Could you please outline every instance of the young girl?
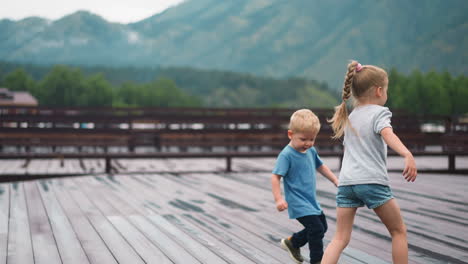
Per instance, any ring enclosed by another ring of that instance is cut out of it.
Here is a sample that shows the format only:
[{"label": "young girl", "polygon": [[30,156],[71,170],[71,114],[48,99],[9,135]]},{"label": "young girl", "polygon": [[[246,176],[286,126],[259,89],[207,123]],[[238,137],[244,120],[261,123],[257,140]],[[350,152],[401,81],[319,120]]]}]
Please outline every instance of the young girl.
[{"label": "young girl", "polygon": [[[334,115],[330,122],[334,131],[334,138],[339,138],[344,135],[344,155],[342,167],[339,177],[339,185],[337,195],[337,223],[336,232],[325,252],[321,263],[337,263],[342,252],[349,242],[355,215],[358,207],[366,206],[373,209],[388,230],[392,238],[392,253],[393,263],[408,263],[408,250],[406,228],[401,215],[399,207],[389,187],[389,180],[386,165],[387,145],[406,159],[403,175],[408,182],[415,182],[417,171],[414,159],[411,153],[394,133],[391,126],[390,121],[392,114],[389,109],[383,106],[387,100],[388,79],[387,74],[383,69],[370,65],[362,65],[356,61],[349,63],[342,94],[343,103],[336,107]],[[346,102],[352,94],[355,100],[355,108],[348,117]]]}]

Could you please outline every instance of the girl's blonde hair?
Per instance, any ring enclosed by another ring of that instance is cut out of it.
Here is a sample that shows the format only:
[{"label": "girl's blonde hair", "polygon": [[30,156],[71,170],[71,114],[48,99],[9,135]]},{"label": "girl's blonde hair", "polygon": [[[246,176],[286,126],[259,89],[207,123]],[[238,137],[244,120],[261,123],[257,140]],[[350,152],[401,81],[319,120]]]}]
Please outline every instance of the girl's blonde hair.
[{"label": "girl's blonde hair", "polygon": [[347,71],[344,82],[342,96],[342,103],[335,107],[335,112],[332,118],[328,121],[331,125],[334,132],[333,139],[338,139],[343,136],[345,127],[348,125],[348,112],[346,102],[352,95],[358,102],[360,98],[367,96],[372,87],[384,87],[388,77],[386,71],[376,66],[370,65],[362,65],[356,61],[351,61],[348,65]]},{"label": "girl's blonde hair", "polygon": [[293,113],[290,119],[289,127],[289,131],[290,130],[297,133],[307,132],[311,131],[317,133],[320,129],[321,124],[318,118],[311,110],[307,109],[300,109]]}]

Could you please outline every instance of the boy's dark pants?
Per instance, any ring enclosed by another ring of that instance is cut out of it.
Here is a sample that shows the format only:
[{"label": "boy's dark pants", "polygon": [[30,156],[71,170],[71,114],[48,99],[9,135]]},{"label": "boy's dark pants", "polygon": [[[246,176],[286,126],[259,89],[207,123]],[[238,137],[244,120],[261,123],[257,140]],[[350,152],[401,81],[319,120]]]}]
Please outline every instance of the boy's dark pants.
[{"label": "boy's dark pants", "polygon": [[323,238],[328,228],[325,216],[322,211],[322,215],[308,215],[297,219],[304,227],[304,229],[298,233],[294,233],[291,239],[292,245],[297,248],[304,246],[307,242],[309,244],[310,256],[310,262],[314,263],[321,260],[323,255]]}]

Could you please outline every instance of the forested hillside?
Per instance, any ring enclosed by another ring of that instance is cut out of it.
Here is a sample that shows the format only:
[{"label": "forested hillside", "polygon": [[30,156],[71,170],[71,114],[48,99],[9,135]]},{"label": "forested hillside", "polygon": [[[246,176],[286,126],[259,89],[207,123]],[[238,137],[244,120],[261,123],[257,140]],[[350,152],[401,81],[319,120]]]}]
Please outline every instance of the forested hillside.
[{"label": "forested hillside", "polygon": [[[329,90],[326,84],[299,78],[283,79],[275,79],[231,72],[201,70],[190,68],[128,68],[86,67],[80,68],[65,66],[49,66],[25,65],[0,62],[0,85],[14,90],[29,91],[39,99],[41,105],[58,106],[149,106],[172,107],[246,107],[331,108],[337,104],[341,94]],[[400,73],[396,68],[389,71],[389,98],[387,105],[393,109],[399,109],[421,115],[462,115],[468,113],[468,105],[465,100],[468,96],[468,77],[462,75],[454,76],[447,72],[439,72],[431,71],[426,73],[416,70],[409,74]]]},{"label": "forested hillside", "polygon": [[[39,98],[42,105],[80,105],[155,106],[193,106],[216,107],[331,107],[337,103],[338,96],[329,90],[326,84],[299,78],[277,79],[224,71],[212,71],[187,68],[126,68],[92,67],[46,66],[0,62],[0,84],[13,90],[25,90],[30,91]],[[82,97],[75,96],[82,93]]]}]

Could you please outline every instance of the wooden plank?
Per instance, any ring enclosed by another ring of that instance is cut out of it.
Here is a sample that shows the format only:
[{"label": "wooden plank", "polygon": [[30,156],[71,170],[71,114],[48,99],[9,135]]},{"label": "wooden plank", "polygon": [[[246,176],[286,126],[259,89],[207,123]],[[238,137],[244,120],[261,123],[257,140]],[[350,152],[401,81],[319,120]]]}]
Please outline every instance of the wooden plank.
[{"label": "wooden plank", "polygon": [[62,263],[62,261],[58,250],[56,241],[50,224],[49,219],[38,189],[37,182],[24,182],[24,187],[28,210],[29,220],[31,232],[31,239],[34,251],[34,262],[40,264]]},{"label": "wooden plank", "polygon": [[[135,227],[111,205],[102,198],[97,196],[95,191],[90,191],[84,186],[83,181],[86,179],[73,179],[82,187],[81,189],[86,195],[92,199],[94,205],[100,210],[135,250],[146,263],[172,263],[168,257],[157,247],[151,243],[151,241]],[[104,188],[99,192],[99,195],[105,195],[108,189]]]},{"label": "wooden plank", "polygon": [[160,264],[169,263],[173,263],[159,248],[152,244],[150,240],[137,229],[122,216],[108,216],[109,221],[115,226],[138,253],[141,257],[146,263],[162,263]]},{"label": "wooden plank", "polygon": [[[288,219],[286,215],[277,213],[273,208],[274,207],[271,196],[271,192],[269,188],[270,182],[264,185],[260,185],[262,190],[256,189],[249,190],[243,185],[238,185],[231,181],[225,179],[225,177],[221,177],[217,175],[211,175],[209,182],[221,183],[225,182],[225,186],[230,186],[234,190],[242,190],[246,193],[257,194],[257,196],[247,198],[251,200],[256,200],[260,204],[258,208],[263,208],[253,214],[265,215],[263,217],[270,219],[277,219],[275,223],[271,223],[268,225],[261,225],[265,228],[270,225],[273,226],[278,226],[280,223],[291,226],[290,231],[284,232],[282,236],[289,235],[294,231],[300,230],[302,227],[299,225],[292,225],[288,224],[295,222]],[[239,214],[237,218],[241,218],[243,219],[249,215],[249,214],[238,211],[237,214]],[[328,236],[329,240],[333,234],[333,226],[331,226],[330,231],[326,235],[326,239]],[[192,174],[187,178],[194,178],[198,181],[205,181],[202,179],[197,179],[197,175]],[[235,216],[227,216],[223,219],[228,219],[232,218],[236,219]],[[284,221],[279,219],[284,217]],[[261,200],[267,198],[264,202]],[[226,189],[223,193],[227,193]],[[219,212],[215,214],[219,216]],[[325,183],[330,184],[329,181]],[[244,194],[243,199],[246,198]],[[363,251],[360,253],[364,255]],[[231,180],[236,181],[234,178]],[[171,179],[175,179],[173,176]],[[236,197],[236,194],[232,195]],[[264,208],[268,208],[267,210]],[[279,218],[279,216],[283,216]]]},{"label": "wooden plank", "polygon": [[110,251],[89,220],[81,210],[76,202],[72,200],[71,195],[64,189],[66,189],[63,185],[63,181],[67,181],[67,179],[56,179],[51,186],[53,191],[66,214],[88,258],[91,263],[99,264],[104,263],[118,263]]},{"label": "wooden plank", "polygon": [[[427,238],[422,236],[423,239],[413,240],[418,237],[413,233],[408,233],[409,244],[409,248],[420,248],[434,253],[434,255],[441,254],[439,255],[454,256],[460,256],[465,251],[458,249],[454,247],[449,247],[441,245],[438,241],[434,241],[434,239]],[[360,217],[359,224],[366,227],[365,232],[372,232],[378,234],[383,234],[389,238],[388,232],[384,226],[379,222],[370,220],[366,218]]]},{"label": "wooden plank", "polygon": [[[287,225],[291,227],[288,231],[284,232],[276,237],[275,246],[279,246],[279,239],[283,237],[288,236],[294,232],[303,228],[294,221],[289,220],[286,216],[283,221],[279,220],[278,215],[275,211],[261,209],[256,212],[245,212],[242,210],[229,210],[225,207],[221,206],[216,206],[215,203],[207,201],[203,208],[206,211],[205,214],[211,213],[211,218],[220,218],[218,222],[222,225],[229,222],[232,229],[236,224],[245,229],[250,229],[252,233],[257,233],[262,232],[267,229],[277,229],[283,225]],[[259,222],[258,219],[262,219],[264,217],[268,219],[276,219],[274,223],[264,224],[254,227],[249,227],[247,218],[255,215],[257,219],[253,222]],[[264,195],[262,191],[256,190],[246,191],[246,192],[258,194],[261,197],[251,197],[255,200],[259,200],[270,195],[270,190],[268,190],[268,195]],[[245,188],[238,186],[227,180],[226,185],[230,186],[234,189],[241,190],[247,190]],[[202,182],[204,183],[208,181],[199,179],[192,179],[193,174],[183,178],[184,180]],[[193,189],[189,188],[183,188],[182,192],[185,193],[202,189],[197,186]],[[361,251],[359,257],[372,259],[372,257]],[[271,238],[271,234],[266,233],[260,238],[267,240]],[[168,177],[169,180],[180,181],[179,177]],[[309,251],[303,248],[303,255],[307,256]],[[211,175],[210,182],[215,178],[220,176]],[[230,219],[243,219],[240,221],[230,221]],[[158,184],[161,184],[162,176],[158,180]],[[348,256],[344,256],[345,259],[350,257]],[[328,232],[329,235],[334,233]],[[283,217],[287,215],[282,214]],[[145,178],[149,179],[149,176]],[[210,208],[214,208],[211,211]],[[273,252],[270,249],[269,252]],[[272,209],[273,205],[270,206]]]},{"label": "wooden plank", "polygon": [[172,238],[167,235],[146,218],[140,215],[130,215],[130,219],[132,223],[136,225],[140,232],[145,232],[145,236],[151,241],[159,248],[175,263],[202,263],[183,248],[184,244],[180,244],[176,242]]},{"label": "wooden plank", "polygon": [[[245,242],[241,242],[241,240],[239,239],[234,239],[228,236],[224,236],[223,240],[227,242],[226,244],[228,244],[232,247],[236,248],[239,251],[243,253],[251,258],[254,258],[257,262],[261,259],[267,259],[268,260],[266,262],[270,262],[274,263],[275,261],[270,257],[266,255],[260,253],[257,249],[246,246]],[[220,232],[208,232],[210,233],[214,235],[215,234]],[[262,255],[262,258],[259,258],[258,255]],[[162,198],[162,197],[158,195],[158,199]],[[194,225],[197,225],[197,222],[195,222]],[[129,184],[125,184],[126,187]],[[269,260],[273,260],[272,261],[268,261],[269,258]],[[202,216],[198,216],[196,217],[200,217]],[[220,235],[215,235],[218,236]]]},{"label": "wooden plank", "polygon": [[197,241],[170,222],[165,218],[158,214],[152,213],[147,216],[154,225],[168,233],[169,235],[177,240],[179,244],[183,244],[184,247],[202,263],[227,263],[227,262]]},{"label": "wooden plank", "polygon": [[245,241],[249,238],[241,238],[228,233],[224,230],[213,225],[209,225],[209,222],[206,222],[206,218],[202,215],[195,216],[188,214],[184,214],[183,216],[195,225],[206,232],[211,234],[220,240],[223,241],[231,247],[245,256],[251,260],[256,263],[281,263],[280,261],[263,252],[258,248]]},{"label": "wooden plank", "polygon": [[6,160],[5,163],[5,167],[3,173],[8,175],[9,174],[24,174],[26,170],[23,167],[24,162],[25,164],[25,160],[24,160],[18,159],[20,160]]},{"label": "wooden plank", "polygon": [[10,208],[10,189],[8,184],[0,184],[0,263],[3,264],[7,263],[8,231],[8,225]]},{"label": "wooden plank", "polygon": [[[245,228],[245,217],[251,215],[257,215],[259,212],[252,213],[232,210],[230,210],[225,207],[220,206],[216,206],[214,202],[207,201],[203,206],[203,210],[206,212],[201,216],[205,215],[210,216],[210,219],[217,219],[216,222],[223,227],[225,227],[226,223],[229,223],[229,219],[243,219],[235,222],[240,224],[238,225]],[[282,251],[279,247],[279,238],[287,236],[283,233],[273,244],[277,247],[275,251],[268,250],[269,254],[273,254],[277,257],[276,253],[281,254],[280,252],[284,253],[283,257],[287,257],[287,254]],[[170,182],[167,184],[162,183],[164,177],[158,177],[157,181],[157,185],[163,187],[161,188],[166,189],[166,186],[171,185]],[[253,229],[257,231],[252,231],[252,233],[257,233],[265,230],[268,226],[263,225]],[[277,221],[271,224],[272,228],[277,229],[282,224]],[[180,194],[182,193],[186,194],[190,191],[190,187],[176,192]],[[261,238],[268,242],[270,237],[269,234],[266,234]],[[182,200],[188,201],[191,199],[187,197],[183,198],[179,196]],[[263,248],[264,246],[256,243],[257,247]],[[213,206],[211,213],[207,211]],[[285,233],[288,234],[292,234],[292,230]],[[178,179],[178,177],[169,177],[172,179]],[[232,212],[232,214],[226,215],[226,212]],[[209,232],[212,233],[220,233],[218,232]],[[292,223],[292,220],[287,222]],[[249,238],[244,240],[249,241]],[[148,179],[150,177],[144,177]],[[125,186],[129,186],[126,183]],[[272,216],[266,216],[270,218]],[[303,254],[306,256],[309,254]],[[234,225],[232,221],[230,222]],[[233,236],[234,238],[237,236]],[[242,247],[240,250],[242,251]]]},{"label": "wooden plank", "polygon": [[[191,239],[192,248],[203,248],[222,261],[235,263],[244,252],[238,247],[248,245],[251,240],[257,241],[256,248],[274,258],[282,258],[281,251],[277,245],[277,240],[300,227],[292,221],[287,219],[286,215],[275,212],[270,187],[270,173],[225,174],[171,173],[164,175],[129,176],[103,177],[104,181],[94,179],[91,184],[86,182],[85,186],[78,186],[74,180],[71,184],[65,184],[65,190],[68,194],[68,188],[86,188],[91,192],[104,190],[105,200],[115,211],[108,216],[120,216],[125,218],[125,222],[117,225],[131,225],[127,229],[142,233],[152,243],[159,247],[150,237],[156,237],[156,233],[149,235],[141,231],[154,227],[167,236],[175,243],[183,248],[183,241],[176,238],[152,219],[156,216],[167,221],[173,228]],[[444,261],[459,263],[466,257],[465,243],[468,239],[465,233],[468,213],[465,193],[466,178],[458,176],[421,174],[415,184],[405,183],[399,173],[391,173],[392,188],[399,202],[408,227],[411,263],[422,263]],[[361,255],[362,251],[377,255],[384,260],[391,261],[389,236],[385,228],[371,210],[359,209],[356,218],[356,226],[349,248],[342,257],[343,263],[373,263],[369,255]],[[328,218],[330,229],[326,236],[327,240],[333,235],[335,222],[335,208],[334,194],[337,189],[320,176],[318,180],[319,198]],[[194,163],[176,159],[160,161],[156,160],[136,161],[133,166],[149,172],[160,163],[170,170],[174,163],[176,168],[188,171],[192,168],[210,170],[211,163],[204,164],[202,160],[193,159]],[[185,249],[200,262],[206,263],[191,249]],[[228,245],[228,239],[233,239],[237,245]],[[123,160],[122,166],[129,164],[132,160]],[[212,231],[211,225],[218,232],[224,232],[225,236]],[[252,259],[259,258],[254,255],[247,255]],[[170,255],[170,251],[163,249],[164,253]],[[198,221],[208,224],[207,227]],[[278,250],[272,253],[274,247]],[[96,195],[96,199],[103,196]]]},{"label": "wooden plank", "polygon": [[[149,189],[148,187],[153,188],[153,185],[144,185],[142,186],[140,182],[133,180],[138,178],[138,176],[133,176],[131,177],[120,177],[121,184],[115,184],[127,188],[131,186],[134,197],[139,197],[143,201],[157,201],[162,206],[155,210],[154,202],[149,208],[157,213],[162,214],[173,224],[177,226],[194,239],[224,259],[231,263],[253,263],[253,261],[249,259],[231,247],[231,244],[227,244],[211,234],[202,231],[200,228],[186,220],[175,215],[186,212],[185,211],[181,211],[171,206],[165,206],[168,202],[166,196],[159,196],[162,192],[158,192],[153,189]],[[165,187],[168,186],[164,186],[168,193],[175,193]],[[150,198],[156,194],[158,198]]]},{"label": "wooden plank", "polygon": [[[122,199],[129,201],[133,201],[132,197],[139,197],[139,194],[148,190],[131,189],[131,192],[135,194],[128,198],[126,197],[129,191],[128,188],[129,187],[127,183],[123,184],[119,184],[121,178],[117,179],[113,179],[109,182],[115,183],[116,188],[112,190],[117,192],[117,188],[118,189],[126,187],[121,194],[120,192],[120,198],[116,197],[111,200],[116,200],[124,198]],[[200,251],[193,252],[198,259],[206,259],[207,257],[211,261],[205,263],[223,263],[225,262],[212,253],[204,254],[202,256]],[[208,244],[212,249],[213,247],[220,248],[215,245],[220,243],[218,242],[209,242]],[[142,196],[143,199],[145,199],[142,205],[146,205],[147,203],[148,196]],[[185,246],[187,242],[194,241],[193,237],[192,239],[185,241],[181,241]],[[145,214],[151,213],[152,216],[155,213],[148,210],[145,210]],[[242,263],[246,259],[240,259],[237,257],[238,263]],[[109,177],[106,177],[99,182],[105,181],[109,181]],[[134,204],[140,204],[142,203],[134,200]],[[227,256],[232,257],[232,253],[230,256],[228,252]],[[207,252],[207,249],[201,251]],[[202,239],[202,243],[206,241]],[[192,231],[194,229],[188,229]],[[199,236],[195,237],[199,239]],[[147,206],[144,207],[148,208]],[[215,262],[210,262],[213,261]]]},{"label": "wooden plank", "polygon": [[[175,263],[199,263],[199,261],[188,253],[186,251],[183,247],[175,242],[167,235],[143,216],[139,214],[139,212],[131,206],[127,199],[117,195],[113,192],[106,192],[101,194],[104,200],[118,211],[123,216],[149,240],[156,246]],[[81,186],[88,185],[91,193],[95,192],[100,187],[98,182],[94,181],[87,181],[79,180]],[[120,194],[127,196],[128,192]]]},{"label": "wooden plank", "polygon": [[41,180],[37,182],[40,184],[39,191],[47,213],[49,220],[61,258],[64,263],[79,264],[89,263],[89,261],[76,234],[65,213],[51,189],[52,187],[52,180]]},{"label": "wooden plank", "polygon": [[13,183],[10,186],[10,212],[9,225],[8,244],[7,263],[12,264],[25,264],[34,263],[34,257],[33,252],[28,214],[24,192],[23,184]]},{"label": "wooden plank", "polygon": [[[142,190],[133,191],[123,187],[129,187],[126,185],[119,184],[121,178],[117,179],[113,179],[112,182],[116,183],[117,188],[111,190],[116,194],[113,194],[113,199],[108,199],[109,202],[113,202],[120,205],[127,203],[134,209],[147,217],[150,222],[154,224],[156,228],[163,232],[166,232],[171,238],[176,240],[181,245],[188,251],[199,260],[203,263],[225,263],[225,261],[223,260],[196,240],[191,237],[170,223],[158,214],[148,208],[153,206],[146,200],[142,201],[135,199]],[[129,218],[134,218],[141,219],[143,216],[131,214]],[[128,196],[129,191],[136,194]],[[170,251],[174,251],[172,249],[166,254],[171,255]],[[125,204],[122,208],[126,208]],[[109,180],[109,177],[105,178]],[[94,187],[98,188],[100,187],[96,186]],[[175,260],[177,259],[173,258],[171,259]]]},{"label": "wooden plank", "polygon": [[5,174],[4,171],[6,171],[7,163],[8,165],[9,160],[0,160],[0,175]]},{"label": "wooden plank", "polygon": [[[443,219],[436,219],[424,210],[428,208],[441,208],[436,210],[441,214],[447,214],[449,208],[452,207],[437,199],[445,199],[452,200],[457,195],[456,189],[451,196],[439,194],[440,189],[450,188],[450,184],[445,185],[442,181],[448,181],[439,175],[433,177],[443,179],[440,184],[424,177],[430,175],[420,175],[420,179],[428,183],[421,187],[418,182],[410,184],[403,181],[401,175],[392,173],[389,175],[393,181],[392,188],[402,209],[402,213],[408,229],[408,235],[410,250],[410,260],[424,262],[431,259],[435,260],[456,261],[452,257],[457,256],[456,252],[451,248],[459,247],[463,247],[463,243],[460,243],[460,234],[467,233],[463,231],[465,225],[448,222],[450,216],[446,215]],[[382,234],[389,238],[388,233],[381,223],[377,216],[370,210],[364,209],[359,209],[356,218],[355,225],[362,228],[361,230],[352,234],[359,234],[363,232],[371,232],[376,234]],[[428,248],[432,248],[432,251],[419,245],[429,243]],[[453,232],[458,233],[455,237],[446,237]],[[409,192],[400,192],[401,188],[405,188]],[[459,252],[457,258],[463,259]],[[444,186],[444,188],[436,188],[436,186]],[[452,250],[453,255],[446,252]],[[350,245],[354,242],[352,238]],[[458,179],[463,177],[454,177]],[[461,221],[460,217],[457,221]]]},{"label": "wooden plank", "polygon": [[[66,188],[75,202],[84,213],[96,231],[105,243],[118,263],[123,263],[140,264],[144,263],[143,259],[139,256],[131,246],[121,234],[102,213],[79,188],[71,179],[64,182],[64,188]],[[84,177],[88,179],[90,177]]]},{"label": "wooden plank", "polygon": [[291,261],[288,255],[278,249],[278,243],[273,244],[265,237],[259,236],[254,232],[245,227],[247,225],[242,217],[237,218],[237,222],[224,217],[220,219],[213,215],[206,215],[208,214],[199,216],[196,220],[197,222],[211,232],[215,233],[224,234],[231,240],[236,241],[242,241],[245,243],[239,243],[243,250],[251,251],[256,258],[258,260],[269,263],[285,263]]}]

